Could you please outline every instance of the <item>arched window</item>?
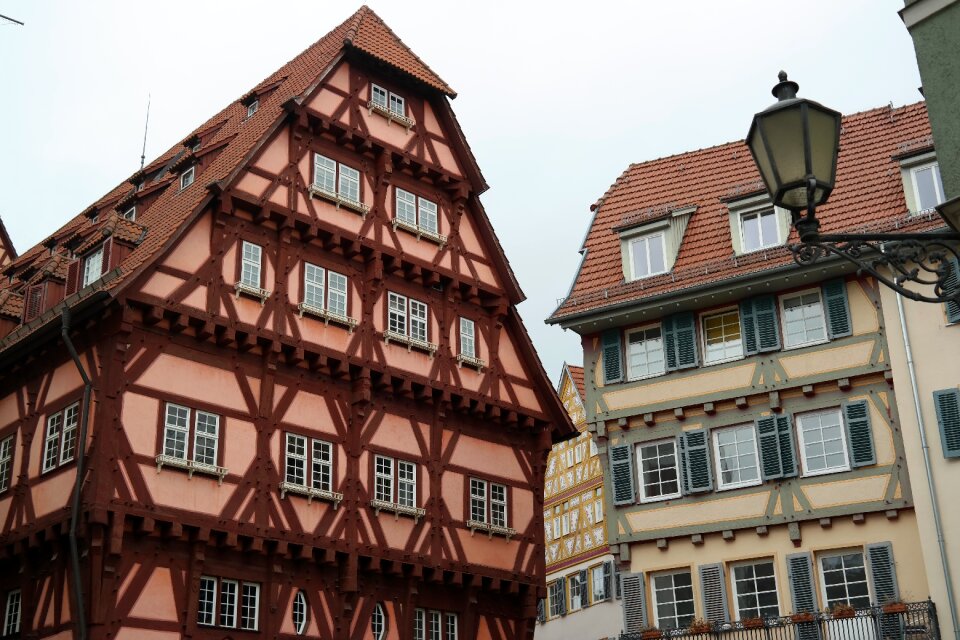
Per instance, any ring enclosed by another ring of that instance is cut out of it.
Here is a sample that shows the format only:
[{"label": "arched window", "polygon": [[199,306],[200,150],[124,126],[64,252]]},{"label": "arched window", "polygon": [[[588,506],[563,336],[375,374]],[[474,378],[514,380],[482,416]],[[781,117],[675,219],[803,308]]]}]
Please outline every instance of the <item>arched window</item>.
[{"label": "arched window", "polygon": [[387,619],[381,603],[377,603],[374,608],[371,619],[371,629],[374,640],[383,640],[386,638],[387,624]]},{"label": "arched window", "polygon": [[305,591],[301,590],[296,593],[293,603],[292,612],[292,619],[295,631],[297,635],[303,635],[306,629],[308,621],[308,609]]}]

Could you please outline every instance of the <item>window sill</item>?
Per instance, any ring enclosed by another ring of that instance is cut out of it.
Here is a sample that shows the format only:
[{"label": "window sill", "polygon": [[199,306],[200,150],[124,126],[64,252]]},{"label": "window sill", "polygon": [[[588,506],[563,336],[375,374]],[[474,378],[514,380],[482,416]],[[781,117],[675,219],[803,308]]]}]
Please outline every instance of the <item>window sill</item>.
[{"label": "window sill", "polygon": [[241,282],[237,282],[235,285],[235,292],[237,299],[242,294],[258,299],[263,307],[266,300],[270,297],[271,293],[270,291]]},{"label": "window sill", "polygon": [[386,118],[389,124],[394,121],[400,124],[406,128],[407,132],[416,124],[413,119],[405,116],[394,113],[387,108],[373,103],[371,100],[366,104],[370,114],[375,113]]},{"label": "window sill", "polygon": [[420,225],[413,224],[394,218],[393,223],[394,230],[400,228],[416,236],[418,240],[425,238],[437,244],[443,249],[447,241],[447,236],[427,229]]},{"label": "window sill", "polygon": [[[752,487],[759,486],[763,483],[763,479],[748,482],[721,486],[719,482],[717,484],[716,492],[720,492]],[[776,480],[775,478],[770,480]]]},{"label": "window sill", "polygon": [[665,371],[660,372],[647,374],[635,377],[627,377],[624,382],[634,382],[647,379],[664,376],[667,372]]},{"label": "window sill", "polygon": [[381,511],[387,511],[395,514],[395,519],[399,519],[401,515],[414,518],[416,523],[421,518],[425,516],[425,509],[416,507],[412,507],[377,499],[372,499],[369,504],[374,510],[378,516]]},{"label": "window sill", "polygon": [[[665,496],[658,496],[650,498],[646,498],[642,497],[639,499],[641,504],[664,502],[671,500],[679,499],[683,497],[683,493],[678,493]],[[619,505],[622,506],[628,506],[626,505]]]},{"label": "window sill", "polygon": [[196,473],[213,476],[218,479],[218,485],[222,485],[223,480],[228,472],[228,468],[193,461],[175,457],[164,454],[160,454],[155,459],[157,466],[157,472],[160,473],[164,465],[181,469],[187,470],[189,479]]},{"label": "window sill", "polygon": [[665,270],[660,272],[652,273],[639,276],[635,276],[631,275],[629,282],[634,282],[652,278],[663,275],[670,272]]},{"label": "window sill", "polygon": [[308,487],[288,482],[279,482],[280,498],[284,499],[287,493],[307,496],[309,505],[315,499],[332,502],[335,511],[343,498],[342,493]]},{"label": "window sill", "polygon": [[459,367],[461,367],[465,364],[476,369],[481,372],[486,365],[485,361],[479,358],[462,354],[458,354],[456,358]]},{"label": "window sill", "polygon": [[833,468],[815,471],[806,471],[800,475],[801,478],[814,477],[846,472],[850,471],[851,467],[849,465],[844,467]]},{"label": "window sill", "polygon": [[782,347],[782,351],[788,351],[800,349],[806,347],[815,346],[830,343],[830,338],[825,339],[791,345],[787,346],[786,344]]},{"label": "window sill", "polygon": [[704,361],[702,366],[706,367],[728,363],[746,359],[744,358],[746,357],[742,354],[737,356],[728,357],[712,361]]},{"label": "window sill", "polygon": [[298,306],[299,316],[302,318],[305,314],[313,316],[324,320],[324,324],[334,323],[346,327],[350,334],[359,323],[356,319],[347,316],[334,313],[322,308],[310,305],[302,301]]},{"label": "window sill", "polygon": [[369,211],[369,207],[361,202],[346,198],[336,193],[328,191],[312,183],[309,188],[310,197],[319,197],[334,203],[338,209],[342,207],[353,211],[360,214],[364,220]]},{"label": "window sill", "polygon": [[516,536],[517,531],[513,528],[496,525],[475,520],[469,520],[466,524],[471,532],[471,537],[477,530],[487,533],[489,539],[494,535],[504,536],[509,541],[511,537]]},{"label": "window sill", "polygon": [[414,348],[428,353],[431,358],[434,356],[438,348],[437,344],[417,339],[390,330],[386,330],[383,335],[385,344],[389,344],[392,341],[396,343],[406,345],[408,352]]}]

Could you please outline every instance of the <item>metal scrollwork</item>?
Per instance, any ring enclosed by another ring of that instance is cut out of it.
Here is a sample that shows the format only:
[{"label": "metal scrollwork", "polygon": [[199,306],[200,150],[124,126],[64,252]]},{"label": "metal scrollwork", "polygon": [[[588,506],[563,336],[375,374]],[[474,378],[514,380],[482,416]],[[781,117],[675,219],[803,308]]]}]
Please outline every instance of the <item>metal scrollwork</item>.
[{"label": "metal scrollwork", "polygon": [[[867,273],[909,299],[931,303],[960,302],[960,273],[956,273],[960,257],[955,241],[930,238],[885,238],[879,239],[840,235],[832,236],[823,235],[814,240],[788,246],[796,263],[803,266],[811,265],[830,255],[835,255],[855,264],[861,272]],[[904,287],[904,283],[913,283],[934,289],[932,296]]]}]

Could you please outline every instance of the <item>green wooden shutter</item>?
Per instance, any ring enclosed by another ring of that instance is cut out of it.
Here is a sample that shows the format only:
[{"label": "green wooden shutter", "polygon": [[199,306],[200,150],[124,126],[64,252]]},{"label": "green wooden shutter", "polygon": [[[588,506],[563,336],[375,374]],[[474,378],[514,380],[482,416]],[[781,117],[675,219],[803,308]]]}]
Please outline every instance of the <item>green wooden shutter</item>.
[{"label": "green wooden shutter", "polygon": [[753,313],[756,326],[757,346],[759,353],[768,352],[781,349],[781,345],[776,308],[776,302],[773,295],[757,297],[753,299]]},{"label": "green wooden shutter", "polygon": [[611,588],[611,584],[613,569],[613,564],[610,560],[603,564],[603,600],[610,600],[612,595]]},{"label": "green wooden shutter", "polygon": [[940,390],[933,393],[935,407],[942,443],[943,455],[948,458],[960,457],[960,390],[954,388],[952,389]]},{"label": "green wooden shutter", "polygon": [[586,608],[590,606],[590,597],[589,588],[588,573],[586,569],[579,571],[579,583],[581,604],[581,608]]},{"label": "green wooden shutter", "polygon": [[822,290],[828,334],[831,339],[852,335],[852,326],[847,295],[846,282],[842,277],[823,283]]},{"label": "green wooden shutter", "polygon": [[[948,262],[951,270],[944,284],[943,291],[946,293],[952,293],[957,291],[960,286],[960,263],[955,258]],[[948,323],[960,322],[960,300],[951,300],[944,305]]]},{"label": "green wooden shutter", "polygon": [[788,414],[784,414],[776,416],[776,421],[778,436],[781,463],[784,478],[793,477],[797,476],[798,472],[797,456],[793,432],[791,416]]},{"label": "green wooden shutter", "polygon": [[567,612],[567,581],[565,577],[561,577],[557,582],[559,586],[560,598],[560,615],[565,616]]},{"label": "green wooden shutter", "polygon": [[764,480],[775,479],[783,477],[783,467],[781,456],[780,441],[777,428],[776,417],[770,416],[756,418],[755,423],[761,464],[762,476]]},{"label": "green wooden shutter", "polygon": [[692,312],[678,314],[673,317],[677,354],[677,368],[682,369],[694,367],[698,366],[698,360],[695,317]]},{"label": "green wooden shutter", "polygon": [[607,384],[620,382],[623,377],[621,338],[621,333],[619,329],[611,329],[603,332],[602,337],[602,350],[604,377],[604,383]]},{"label": "green wooden shutter", "polygon": [[869,412],[868,400],[859,400],[859,401],[843,404],[843,410],[848,440],[850,447],[850,461],[852,467],[859,467],[876,464],[876,458]]},{"label": "green wooden shutter", "polygon": [[632,449],[631,445],[618,445],[609,447],[610,465],[614,488],[613,496],[615,505],[631,504],[635,502],[635,482],[634,478]]},{"label": "green wooden shutter", "polygon": [[808,612],[814,613],[818,610],[813,582],[812,555],[808,552],[787,555],[788,579],[791,593],[793,612],[798,613]]},{"label": "green wooden shutter", "polygon": [[752,355],[758,353],[758,347],[753,299],[741,302],[740,307],[741,333],[742,332],[744,355]]},{"label": "green wooden shutter", "polygon": [[666,317],[662,322],[662,331],[664,343],[665,365],[665,370],[670,371],[678,369],[676,350],[676,338],[674,326],[674,317]]},{"label": "green wooden shutter", "polygon": [[619,565],[615,563],[610,563],[613,564],[613,573],[614,595],[616,599],[621,599],[621,574],[620,570]]},{"label": "green wooden shutter", "polygon": [[629,633],[639,633],[647,627],[647,618],[645,604],[645,587],[642,573],[634,574],[624,572],[621,576],[621,588],[624,622],[624,632]]},{"label": "green wooden shutter", "polygon": [[709,439],[705,429],[684,432],[681,436],[685,461],[684,471],[686,478],[686,485],[689,493],[699,493],[711,491],[713,487],[713,482],[710,465],[710,458],[708,450]]},{"label": "green wooden shutter", "polygon": [[699,570],[704,616],[707,621],[713,623],[729,622],[729,617],[723,565],[719,563],[700,565]]},{"label": "green wooden shutter", "polygon": [[877,603],[882,605],[899,599],[899,594],[892,546],[890,542],[869,544],[866,546],[868,562],[870,567],[873,592]]},{"label": "green wooden shutter", "polygon": [[539,624],[544,624],[546,619],[545,604],[545,600],[541,597],[537,602],[537,620]]},{"label": "green wooden shutter", "polygon": [[682,434],[677,437],[676,447],[678,454],[678,471],[680,479],[681,492],[684,496],[690,493],[686,469],[687,469],[686,441]]}]

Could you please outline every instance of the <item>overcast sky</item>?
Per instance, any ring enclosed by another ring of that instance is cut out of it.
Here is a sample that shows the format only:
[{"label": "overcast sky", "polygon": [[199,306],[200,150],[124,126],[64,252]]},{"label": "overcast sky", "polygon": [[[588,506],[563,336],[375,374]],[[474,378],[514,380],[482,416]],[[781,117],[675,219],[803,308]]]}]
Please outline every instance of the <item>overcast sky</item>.
[{"label": "overcast sky", "polygon": [[[542,323],[568,291],[579,262],[579,248],[590,221],[589,207],[629,164],[743,138],[754,113],[774,101],[769,92],[781,67],[801,84],[801,94],[847,114],[887,104],[901,105],[918,101],[920,82],[911,40],[897,12],[903,0],[714,1],[620,2],[376,1],[371,6],[408,45],[459,93],[454,109],[491,188],[481,198],[528,299],[519,307],[549,376],[556,381],[563,361],[579,364],[583,355],[577,335]],[[152,95],[147,155],[148,162],[350,15],[360,4],[340,1],[191,1],[143,2],[0,0],[0,13],[23,21],[26,26],[0,25],[0,213],[19,251],[38,242],[138,169],[147,96]]]}]

